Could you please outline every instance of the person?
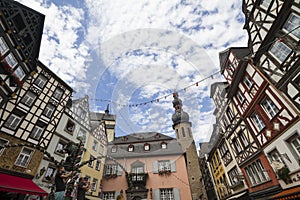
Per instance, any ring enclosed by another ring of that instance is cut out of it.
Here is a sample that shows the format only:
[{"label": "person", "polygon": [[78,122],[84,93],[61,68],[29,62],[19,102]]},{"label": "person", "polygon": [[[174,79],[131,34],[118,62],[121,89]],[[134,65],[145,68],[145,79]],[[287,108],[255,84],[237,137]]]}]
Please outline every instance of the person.
[{"label": "person", "polygon": [[77,194],[77,200],[85,200],[85,195],[86,191],[88,191],[90,186],[90,182],[89,184],[88,179],[87,177],[84,178],[80,177],[78,185]]},{"label": "person", "polygon": [[55,200],[62,200],[64,199],[64,195],[66,187],[67,178],[72,175],[72,171],[71,171],[67,173],[66,174],[64,166],[60,166],[58,169],[58,171],[55,176],[55,192],[54,197],[55,195]]}]

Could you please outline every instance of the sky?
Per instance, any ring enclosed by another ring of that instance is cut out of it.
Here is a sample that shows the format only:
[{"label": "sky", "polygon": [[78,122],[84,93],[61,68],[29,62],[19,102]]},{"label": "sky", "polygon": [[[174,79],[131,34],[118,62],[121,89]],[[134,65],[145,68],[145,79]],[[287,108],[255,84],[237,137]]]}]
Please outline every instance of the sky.
[{"label": "sky", "polygon": [[210,96],[211,83],[223,81],[222,77],[219,73],[219,53],[230,47],[246,47],[248,38],[247,33],[243,30],[244,18],[242,11],[242,1],[238,0],[142,0],[41,0],[16,0],[19,2],[45,15],[45,21],[39,56],[39,60],[47,66],[74,89],[73,99],[81,98],[88,94],[91,111],[103,112],[109,103],[110,113],[117,115],[116,137],[138,132],[148,132],[152,131],[175,137],[171,118],[174,111],[172,104],[172,93],[177,92],[183,103],[183,110],[189,114],[194,138],[196,144],[209,141],[215,119],[213,113],[214,105]]}]

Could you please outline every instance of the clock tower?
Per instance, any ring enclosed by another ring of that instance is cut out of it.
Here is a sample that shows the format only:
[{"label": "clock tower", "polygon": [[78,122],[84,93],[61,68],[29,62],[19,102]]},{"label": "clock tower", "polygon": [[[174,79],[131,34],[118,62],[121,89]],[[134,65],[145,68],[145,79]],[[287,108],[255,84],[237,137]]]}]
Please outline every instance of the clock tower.
[{"label": "clock tower", "polygon": [[173,96],[174,100],[172,101],[174,110],[175,108],[175,112],[172,116],[173,128],[175,131],[177,141],[180,143],[183,150],[185,154],[190,186],[191,191],[193,200],[206,199],[207,198],[203,182],[202,181],[199,160],[194,139],[193,138],[192,129],[191,131],[192,124],[189,120],[189,116],[187,112],[183,111],[182,106],[182,102],[179,98],[178,93],[174,93]]}]

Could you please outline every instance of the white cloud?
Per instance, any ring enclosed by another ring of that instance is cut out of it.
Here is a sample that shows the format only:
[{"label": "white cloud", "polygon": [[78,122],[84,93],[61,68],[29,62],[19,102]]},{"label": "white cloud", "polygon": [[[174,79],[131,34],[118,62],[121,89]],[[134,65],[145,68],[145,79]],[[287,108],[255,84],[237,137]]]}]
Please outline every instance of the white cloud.
[{"label": "white cloud", "polygon": [[[186,1],[182,5],[179,0],[162,0],[144,1],[132,0],[124,1],[120,0],[108,1],[85,0],[85,6],[71,5],[58,5],[46,0],[42,5],[39,0],[17,0],[20,2],[46,15],[44,30],[40,53],[40,60],[60,77],[72,86],[77,92],[95,95],[99,81],[105,80],[104,72],[108,72],[119,81],[106,83],[115,85],[111,93],[113,100],[122,105],[147,99],[151,100],[172,93],[173,89],[179,90],[206,77],[219,70],[219,62],[218,53],[226,48],[225,45],[246,46],[247,35],[239,18],[243,16],[241,8],[241,1],[232,0]],[[118,118],[117,123],[121,130],[125,132],[133,132],[137,130],[154,130],[173,135],[171,116],[173,112],[172,103],[172,96],[145,107],[138,107],[130,110],[113,105]],[[211,126],[214,121],[212,110],[204,113],[200,111],[201,105],[209,95],[209,88],[211,83],[219,79],[209,80],[199,83],[198,87],[192,86],[185,92],[181,91],[180,96],[184,103],[184,110],[188,112],[193,125],[193,130],[196,141],[205,140],[211,132]],[[136,49],[140,49],[140,55],[135,54]]]}]

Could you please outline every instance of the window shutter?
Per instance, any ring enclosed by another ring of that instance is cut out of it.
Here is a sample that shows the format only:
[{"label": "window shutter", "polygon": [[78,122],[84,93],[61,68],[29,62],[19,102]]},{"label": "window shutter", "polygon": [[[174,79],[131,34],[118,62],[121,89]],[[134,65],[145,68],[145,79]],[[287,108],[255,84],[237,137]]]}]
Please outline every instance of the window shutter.
[{"label": "window shutter", "polygon": [[153,164],[153,173],[158,173],[158,161],[154,161]]},{"label": "window shutter", "polygon": [[171,161],[171,172],[176,172],[176,161],[174,160],[175,161]]},{"label": "window shutter", "polygon": [[155,189],[154,192],[154,200],[160,200],[159,189]]},{"label": "window shutter", "polygon": [[116,200],[119,194],[120,196],[120,192],[115,192],[115,196]]},{"label": "window shutter", "polygon": [[122,172],[123,172],[122,168],[118,165],[118,166],[117,170],[118,168],[117,173],[118,176],[122,176]]},{"label": "window shutter", "polygon": [[174,199],[176,200],[180,200],[180,196],[179,189],[175,188],[173,189],[174,195]]}]

